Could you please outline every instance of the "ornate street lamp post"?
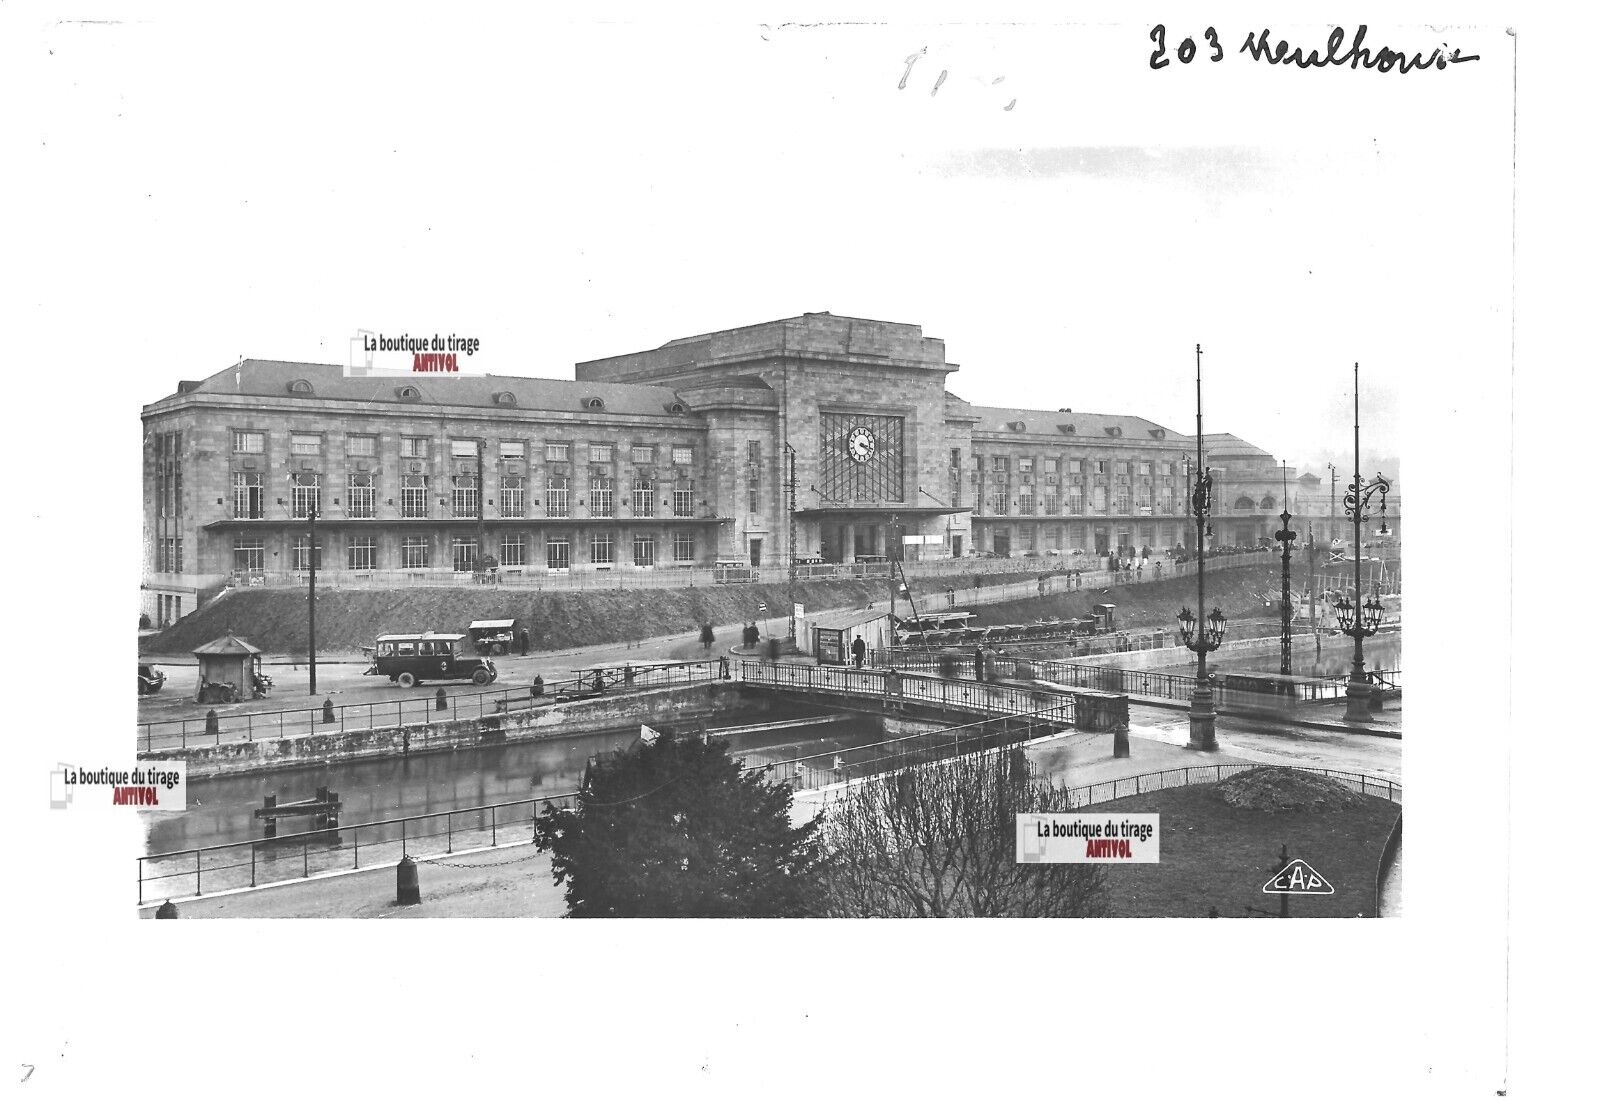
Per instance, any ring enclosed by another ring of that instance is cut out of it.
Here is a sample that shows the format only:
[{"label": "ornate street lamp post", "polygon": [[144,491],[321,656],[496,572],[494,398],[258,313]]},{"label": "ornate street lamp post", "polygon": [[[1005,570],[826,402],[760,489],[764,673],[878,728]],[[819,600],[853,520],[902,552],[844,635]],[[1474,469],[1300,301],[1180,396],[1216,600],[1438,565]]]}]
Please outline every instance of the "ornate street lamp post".
[{"label": "ornate street lamp post", "polygon": [[1211,534],[1207,522],[1211,507],[1212,479],[1204,459],[1200,364],[1201,346],[1196,344],[1196,370],[1197,426],[1195,471],[1197,478],[1190,494],[1191,508],[1196,524],[1196,547],[1198,596],[1196,613],[1185,607],[1177,616],[1184,645],[1198,655],[1197,671],[1190,712],[1190,749],[1216,750],[1214,698],[1206,662],[1207,654],[1219,648],[1226,631],[1226,620],[1217,607],[1206,617],[1204,604],[1205,590],[1204,562],[1207,537]]},{"label": "ornate street lamp post", "polygon": [[1291,674],[1292,642],[1291,627],[1292,613],[1290,579],[1291,546],[1298,534],[1289,528],[1291,517],[1288,508],[1287,477],[1287,464],[1286,459],[1283,463],[1283,510],[1280,515],[1283,525],[1273,536],[1281,545],[1282,570],[1280,616],[1280,674],[1287,676]]},{"label": "ornate street lamp post", "polygon": [[1387,536],[1386,497],[1391,485],[1380,473],[1369,483],[1364,483],[1360,473],[1359,454],[1359,362],[1355,366],[1354,433],[1355,454],[1353,482],[1348,485],[1343,501],[1346,515],[1352,518],[1354,539],[1354,598],[1341,598],[1335,605],[1337,620],[1342,631],[1353,638],[1353,653],[1351,670],[1347,684],[1347,704],[1344,718],[1348,721],[1371,722],[1370,705],[1371,686],[1365,669],[1362,648],[1363,639],[1376,633],[1382,621],[1384,609],[1374,587],[1372,596],[1363,603],[1361,599],[1361,572],[1363,561],[1361,549],[1361,528],[1363,513],[1374,494],[1379,497],[1380,535]]}]

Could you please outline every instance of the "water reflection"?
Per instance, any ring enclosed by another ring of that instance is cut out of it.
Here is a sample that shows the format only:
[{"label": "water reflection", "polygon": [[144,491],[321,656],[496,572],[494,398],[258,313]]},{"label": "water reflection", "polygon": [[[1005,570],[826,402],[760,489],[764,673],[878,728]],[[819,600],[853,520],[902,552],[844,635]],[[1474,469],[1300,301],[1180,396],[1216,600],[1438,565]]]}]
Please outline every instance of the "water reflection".
[{"label": "water reflection", "polygon": [[[338,793],[343,806],[339,821],[345,825],[491,804],[576,791],[588,757],[631,745],[640,738],[637,726],[612,731],[493,747],[431,752],[315,768],[224,776],[193,783],[188,786],[188,809],[182,813],[145,813],[147,854],[158,854],[183,848],[246,841],[264,835],[263,822],[252,816],[267,795],[275,795],[280,804],[313,798],[321,786]],[[777,760],[875,741],[882,737],[876,719],[857,716],[845,722],[769,732],[730,740],[732,753],[750,755],[752,761]],[[307,829],[309,821],[301,818],[282,821],[280,835]],[[749,717],[712,722],[713,727],[752,722]]]}]

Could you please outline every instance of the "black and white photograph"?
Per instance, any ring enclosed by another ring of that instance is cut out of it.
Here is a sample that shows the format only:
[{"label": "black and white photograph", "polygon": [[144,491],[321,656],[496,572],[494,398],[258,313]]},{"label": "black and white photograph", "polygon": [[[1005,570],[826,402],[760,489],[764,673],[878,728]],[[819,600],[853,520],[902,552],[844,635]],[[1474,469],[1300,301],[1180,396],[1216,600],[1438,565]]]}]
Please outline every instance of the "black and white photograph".
[{"label": "black and white photograph", "polygon": [[[1508,1097],[1510,797],[1511,725],[1511,487],[1518,260],[1519,31],[1506,11],[911,7],[269,8],[15,5],[5,11],[20,264],[7,286],[43,361],[15,381],[19,478],[50,501],[16,500],[34,557],[14,573],[20,800],[18,913],[71,972],[28,991],[37,1023],[16,1035],[19,1096],[70,1104],[145,1061],[184,1102],[258,1075],[256,1102],[649,1101],[658,1086],[696,1106],[897,1105],[1283,1100],[1262,1078],[1303,1056],[1323,1098],[1451,1107]],[[128,979],[134,1028],[75,1013]],[[1582,552],[1549,537],[1552,576]],[[1073,1085],[1029,1090],[1022,1077],[1066,1073]]]}]

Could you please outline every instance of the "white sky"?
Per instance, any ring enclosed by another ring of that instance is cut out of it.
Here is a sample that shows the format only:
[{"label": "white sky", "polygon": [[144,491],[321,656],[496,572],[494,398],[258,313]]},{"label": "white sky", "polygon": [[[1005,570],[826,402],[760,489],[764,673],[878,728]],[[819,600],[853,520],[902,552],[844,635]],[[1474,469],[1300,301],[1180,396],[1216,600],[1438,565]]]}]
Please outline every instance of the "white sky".
[{"label": "white sky", "polygon": [[[38,172],[23,188],[55,221],[52,252],[32,288],[60,329],[93,323],[79,351],[118,370],[131,404],[148,402],[246,356],[340,362],[352,331],[475,334],[484,344],[476,365],[507,373],[570,379],[574,361],[653,347],[674,337],[815,310],[920,323],[963,369],[948,385],[974,403],[1134,413],[1185,431],[1193,429],[1193,345],[1207,348],[1207,428],[1235,432],[1302,467],[1348,457],[1351,362],[1362,360],[1368,454],[1397,455],[1401,395],[1410,384],[1479,374],[1502,359],[1509,222],[1508,36],[1464,30],[1453,38],[1485,61],[1411,77],[1266,67],[1236,53],[1250,22],[1220,22],[1227,58],[1149,70],[1149,25],[768,25],[753,19],[699,23],[522,24],[507,16],[400,21],[321,15],[315,36],[292,24],[212,22],[204,10],[127,24],[45,22],[32,44],[42,111],[15,122]],[[1453,33],[1388,26],[1367,40],[1428,51]],[[1326,41],[1325,27],[1273,27],[1308,48]],[[900,90],[907,55],[927,48]]]}]

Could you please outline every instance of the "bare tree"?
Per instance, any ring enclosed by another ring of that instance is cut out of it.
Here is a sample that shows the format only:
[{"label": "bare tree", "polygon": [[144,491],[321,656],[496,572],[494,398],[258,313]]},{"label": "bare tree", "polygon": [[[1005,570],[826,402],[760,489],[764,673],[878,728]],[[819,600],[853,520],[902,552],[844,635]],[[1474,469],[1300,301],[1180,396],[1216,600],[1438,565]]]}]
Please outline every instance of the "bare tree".
[{"label": "bare tree", "polygon": [[1068,790],[1036,777],[1019,749],[978,753],[947,762],[918,766],[859,782],[825,813],[822,830],[825,860],[822,876],[827,913],[844,917],[1077,917],[1104,913],[1105,867],[1094,865],[1022,864],[1016,862],[1016,816],[1021,813],[1069,811]]}]

